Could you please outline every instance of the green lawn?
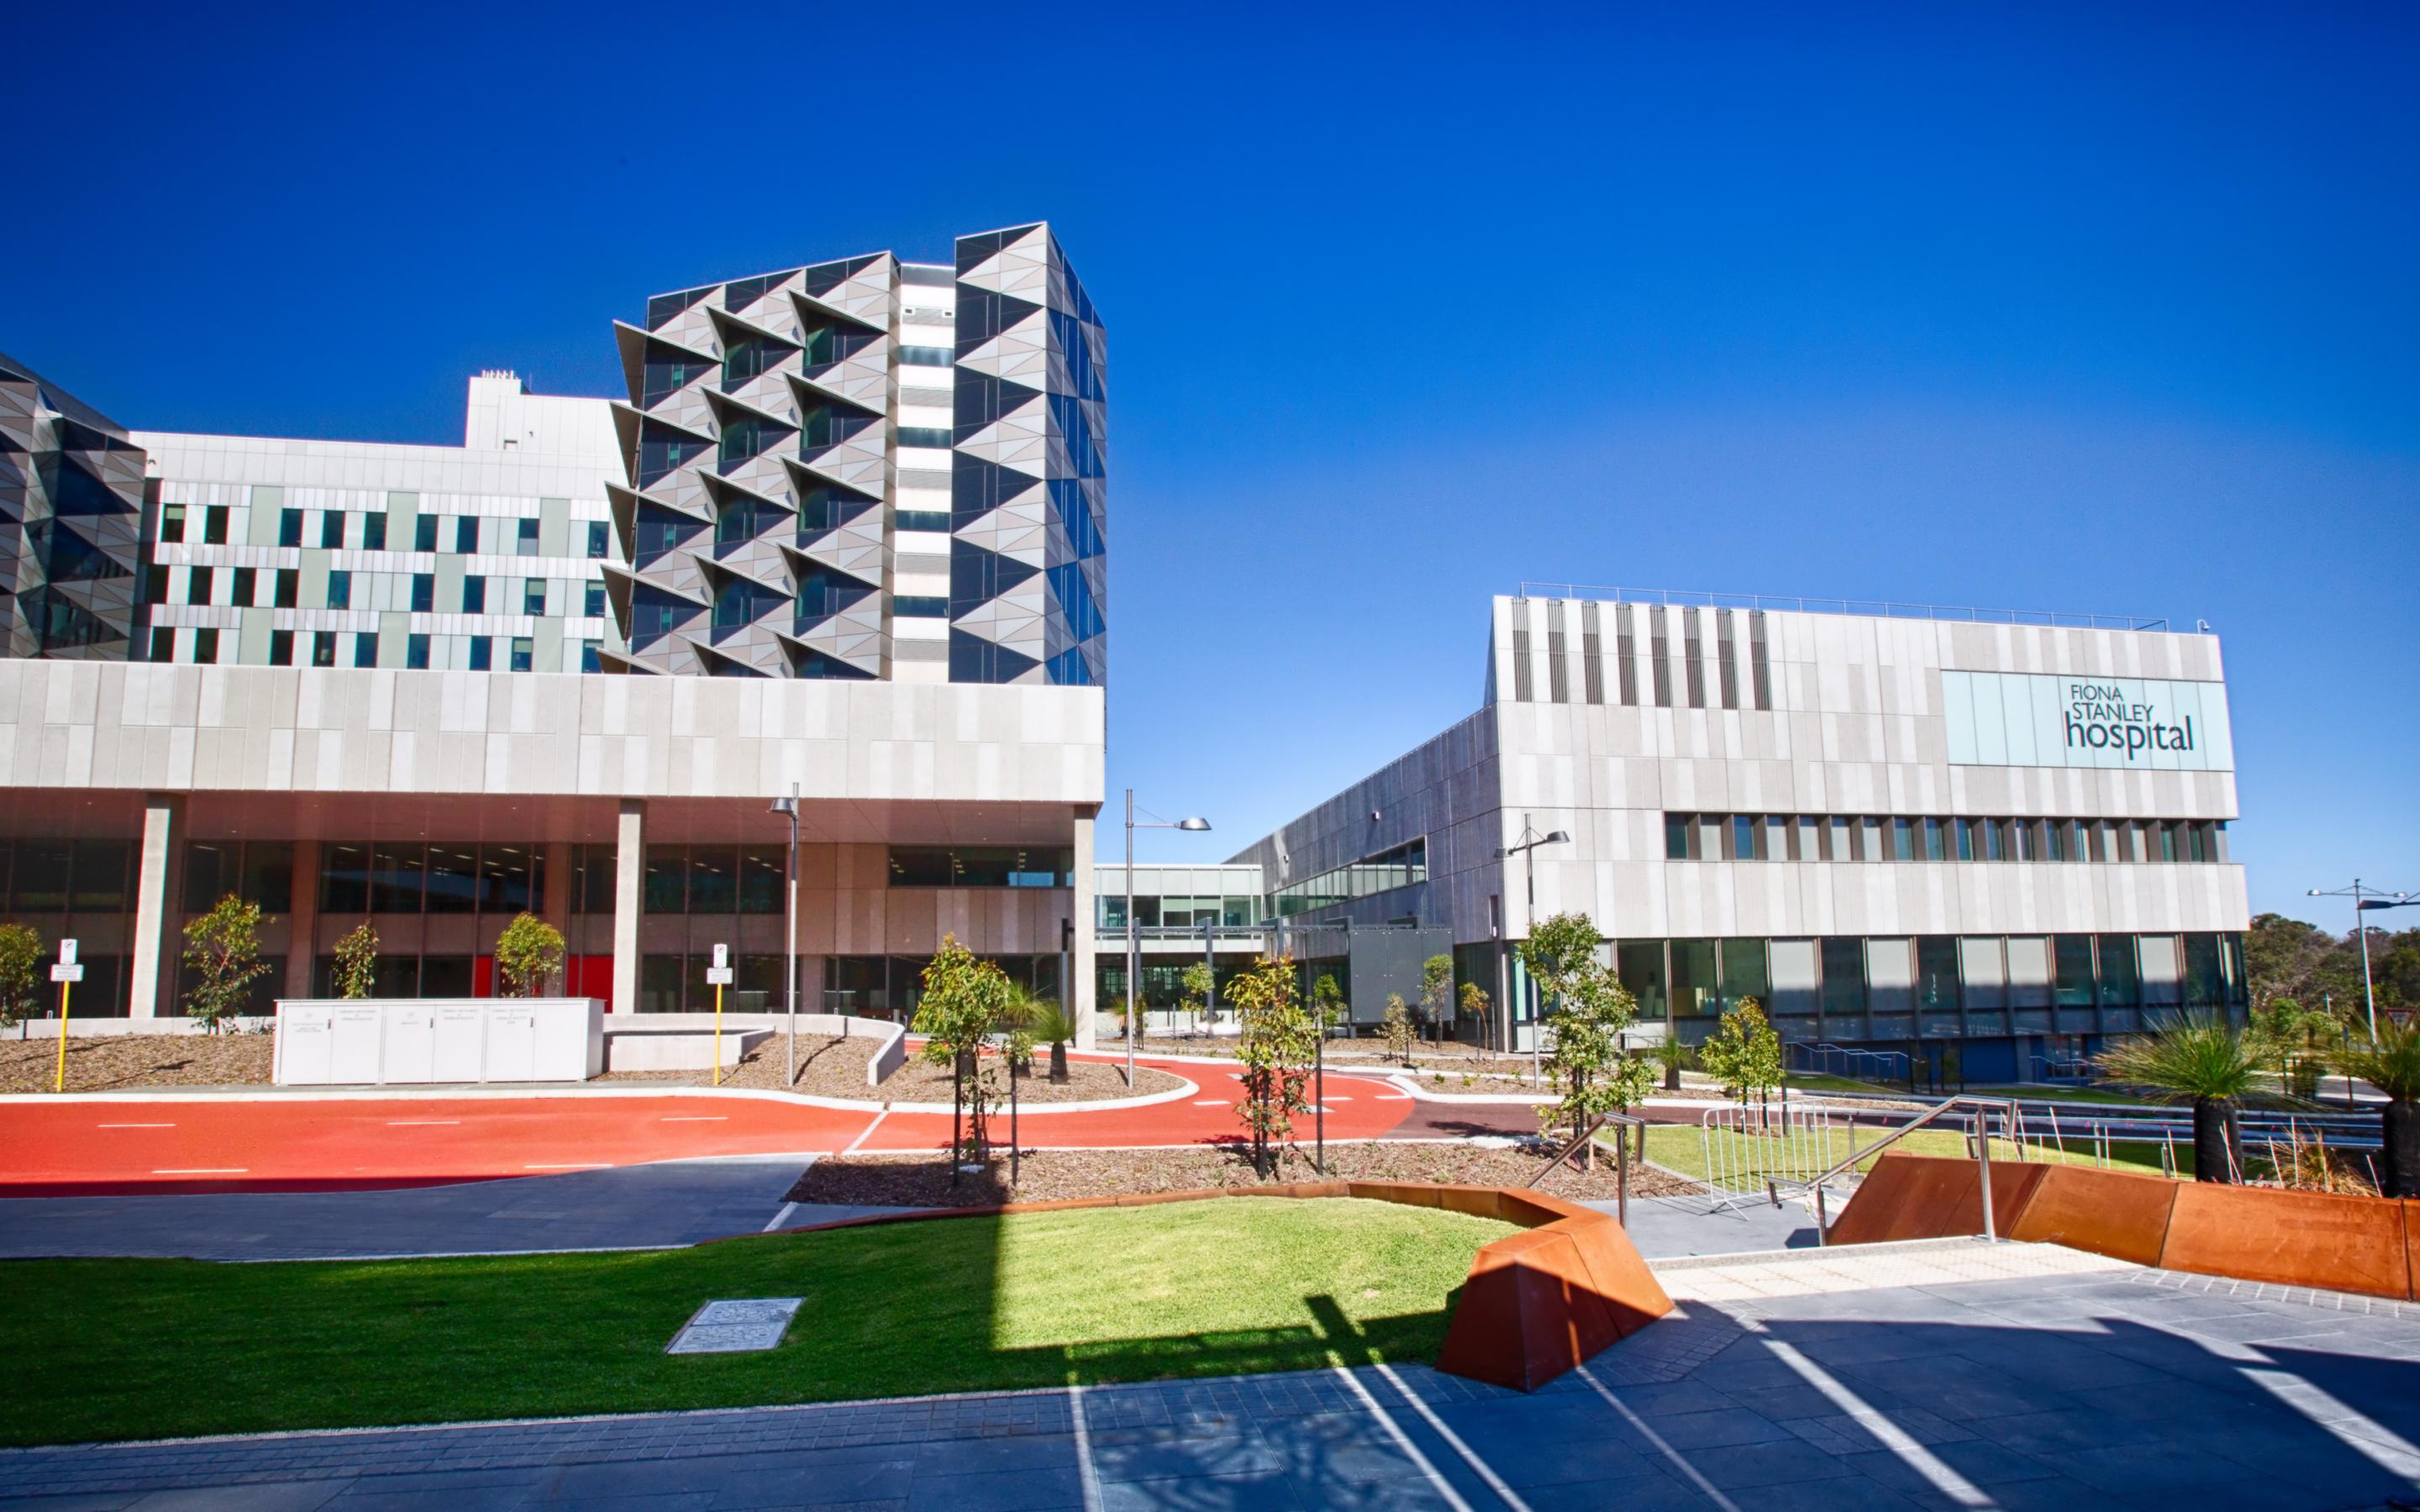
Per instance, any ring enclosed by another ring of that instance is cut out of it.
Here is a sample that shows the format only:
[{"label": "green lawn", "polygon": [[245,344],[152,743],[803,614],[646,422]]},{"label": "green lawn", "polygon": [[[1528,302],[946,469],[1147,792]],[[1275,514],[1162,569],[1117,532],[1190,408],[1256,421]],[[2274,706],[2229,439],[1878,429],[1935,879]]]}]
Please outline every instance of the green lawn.
[{"label": "green lawn", "polygon": [[2141,1096],[2105,1088],[2045,1087],[2047,1086],[1972,1086],[1966,1089],[1971,1095],[2018,1098],[2031,1100],[2085,1103],[2142,1107],[2158,1105]]},{"label": "green lawn", "polygon": [[1788,1072],[1784,1077],[1790,1087],[1797,1089],[1874,1095],[1908,1096],[1903,1087],[1815,1072]]},{"label": "green lawn", "polygon": [[[22,1302],[0,1319],[0,1349],[14,1380],[0,1442],[30,1443],[608,1412],[762,1404],[1316,1367],[1335,1363],[1432,1359],[1475,1249],[1513,1230],[1495,1221],[1373,1201],[1224,1198],[1215,1201],[943,1221],[732,1241],[677,1251],[407,1261],[232,1264],[160,1260],[14,1260],[0,1271]],[[673,1357],[663,1347],[701,1304],[717,1298],[804,1296],[784,1345],[770,1353]]]},{"label": "green lawn", "polygon": [[[1709,1180],[1704,1143],[1698,1126],[1651,1125],[1647,1133],[1647,1155],[1659,1165],[1699,1180]],[[1889,1148],[1914,1154],[1966,1158],[1968,1146],[1962,1133],[1924,1128]],[[2161,1146],[2151,1143],[2112,1144],[2110,1168],[2163,1175]],[[1834,1164],[1880,1138],[1885,1131],[1877,1128],[1856,1130],[1854,1145],[1846,1129],[1834,1133],[1827,1160]],[[1776,1153],[1775,1140],[1753,1136],[1716,1134],[1730,1139],[1756,1162],[1752,1169],[1769,1168]],[[2061,1149],[2046,1141],[2037,1145],[2034,1125],[2029,1121],[2024,1155],[2030,1161],[2058,1161]],[[2089,1165],[2097,1163],[2090,1145],[2070,1136],[2065,1145],[2065,1163]],[[2019,1151],[2009,1141],[1996,1137],[1991,1142],[1993,1160],[2017,1160]],[[2192,1153],[2189,1143],[2180,1141],[2175,1153],[2182,1175],[2192,1173]],[[1762,1190],[1761,1176],[1745,1180],[1729,1180],[1723,1184],[1740,1190]],[[1792,1141],[1810,1161],[1823,1153],[1810,1142]],[[1859,1170],[1871,1169],[1871,1158],[1860,1164]],[[1730,1165],[1736,1167],[1748,1163],[1734,1158]]]}]

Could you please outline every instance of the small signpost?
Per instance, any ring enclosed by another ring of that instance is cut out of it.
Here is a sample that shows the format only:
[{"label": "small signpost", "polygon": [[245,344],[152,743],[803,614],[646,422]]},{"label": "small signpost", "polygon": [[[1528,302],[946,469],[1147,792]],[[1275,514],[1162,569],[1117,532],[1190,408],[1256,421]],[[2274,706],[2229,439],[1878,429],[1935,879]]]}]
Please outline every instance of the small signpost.
[{"label": "small signpost", "polygon": [[82,980],[84,968],[77,961],[78,943],[73,937],[60,940],[58,962],[51,969],[51,980],[61,984],[60,1011],[54,1087],[54,1092],[63,1092],[71,984]]},{"label": "small signpost", "polygon": [[713,946],[712,964],[707,971],[707,981],[715,988],[715,1026],[713,1042],[713,1085],[720,1086],[721,1068],[720,1047],[724,987],[734,981],[734,972],[729,963],[728,946],[723,943]]}]

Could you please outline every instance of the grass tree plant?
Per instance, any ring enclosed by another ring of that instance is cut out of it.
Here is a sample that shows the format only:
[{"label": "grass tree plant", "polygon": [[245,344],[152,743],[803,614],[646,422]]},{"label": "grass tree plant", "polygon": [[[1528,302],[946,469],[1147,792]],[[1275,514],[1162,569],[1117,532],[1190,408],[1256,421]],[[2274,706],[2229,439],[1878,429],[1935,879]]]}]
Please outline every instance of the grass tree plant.
[{"label": "grass tree plant", "polygon": [[2340,1056],[2346,1072],[2370,1084],[2389,1099],[2381,1110],[2382,1149],[2380,1173],[2381,1195],[2392,1197],[2420,1197],[2420,1022],[2397,1023],[2390,1019],[2381,1021],[2376,1042],[2366,1047],[2356,1045]]},{"label": "grass tree plant", "polygon": [[2102,1054],[2097,1065],[2103,1084],[2138,1088],[2156,1101],[2193,1105],[2195,1180],[2207,1182],[2240,1182],[2243,1167],[2239,1111],[2242,1100],[2254,1091],[2261,1067],[2260,1047],[2230,1024],[2208,1013],[2192,1013],[2151,1032],[2128,1038]]}]

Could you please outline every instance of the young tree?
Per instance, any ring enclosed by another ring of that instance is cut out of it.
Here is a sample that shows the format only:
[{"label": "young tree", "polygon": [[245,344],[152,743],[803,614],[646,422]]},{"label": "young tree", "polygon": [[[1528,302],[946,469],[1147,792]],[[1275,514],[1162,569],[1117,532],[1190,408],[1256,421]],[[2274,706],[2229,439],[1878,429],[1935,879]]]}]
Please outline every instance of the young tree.
[{"label": "young tree", "polygon": [[1350,1011],[1336,978],[1331,974],[1322,974],[1312,987],[1312,1002],[1323,1032],[1342,1023]]},{"label": "young tree", "polygon": [[1491,1002],[1488,993],[1475,981],[1465,981],[1460,988],[1460,1006],[1462,1014],[1479,1020],[1478,1043],[1483,1055],[1491,1054],[1490,1045],[1491,1026],[1488,1023]]},{"label": "young tree", "polygon": [[1428,958],[1423,964],[1419,1007],[1441,1047],[1446,1028],[1452,1016],[1453,1003],[1452,988],[1453,965],[1450,955],[1439,954]]},{"label": "young tree", "polygon": [[249,1005],[253,984],[270,972],[271,966],[259,957],[258,929],[263,918],[257,906],[228,893],[208,913],[184,926],[183,965],[195,977],[184,998],[188,1014],[215,1035],[225,1019],[240,1014]]},{"label": "young tree", "polygon": [[[1624,1050],[1621,1034],[1637,1017],[1637,1003],[1612,970],[1598,960],[1599,933],[1586,914],[1559,915],[1536,926],[1521,947],[1524,962],[1550,1001],[1549,1020],[1555,1031],[1553,1050],[1544,1063],[1561,1095],[1558,1103],[1539,1110],[1542,1124],[1575,1138],[1601,1116],[1624,1110],[1645,1097],[1652,1077],[1649,1066]],[[1585,1147],[1584,1163],[1593,1168],[1594,1141]]]},{"label": "young tree", "polygon": [[1743,1102],[1753,1092],[1761,1103],[1762,1094],[1780,1086],[1782,1079],[1782,1055],[1778,1035],[1770,1027],[1761,1005],[1752,997],[1743,997],[1722,1015],[1716,1033],[1698,1048],[1698,1057],[1704,1070],[1719,1081],[1729,1095]]},{"label": "young tree", "polygon": [[1214,980],[1211,968],[1206,962],[1196,962],[1186,966],[1180,974],[1181,1005],[1190,1021],[1198,1024],[1198,1016],[1206,1010]]},{"label": "young tree", "polygon": [[337,996],[344,999],[365,999],[371,996],[374,987],[379,937],[369,921],[365,919],[337,942],[334,949],[333,985]]},{"label": "young tree", "polygon": [[1412,1054],[1417,1041],[1417,1026],[1412,1020],[1406,1004],[1400,994],[1388,994],[1383,1018],[1383,1034],[1388,1054],[1409,1067],[1412,1063]]},{"label": "young tree", "polygon": [[2191,1103],[2194,1111],[2195,1180],[2206,1182],[2240,1182],[2243,1166],[2238,1114],[2239,1100],[2253,1089],[2259,1064],[2257,1049],[2233,1026],[2209,1014],[2192,1014],[2155,1032],[2125,1039],[2098,1058],[2103,1082],[2142,1088],[2164,1103]]},{"label": "young tree", "polygon": [[518,915],[501,933],[492,955],[503,996],[530,997],[540,995],[548,982],[559,974],[565,958],[565,943],[561,933],[526,911]]},{"label": "young tree", "polygon": [[1238,1113],[1249,1138],[1256,1174],[1264,1180],[1271,1174],[1276,1147],[1291,1137],[1294,1117],[1311,1111],[1308,1090],[1323,1028],[1303,1003],[1298,992],[1295,962],[1289,956],[1259,958],[1251,968],[1231,981],[1227,992],[1239,1015],[1239,1057],[1245,1068]]},{"label": "young tree", "polygon": [[968,1098],[970,1117],[954,1159],[971,1162],[985,1160],[987,1151],[986,1117],[1005,1099],[992,1071],[980,1067],[980,1054],[991,1035],[1011,1026],[1017,1004],[1016,989],[997,964],[980,960],[948,934],[923,976],[923,992],[910,1027],[926,1038],[919,1057],[929,1064],[952,1066],[954,1082]]},{"label": "young tree", "polygon": [[42,964],[45,949],[39,933],[23,923],[0,924],[0,1026],[20,1026],[42,1010]]}]

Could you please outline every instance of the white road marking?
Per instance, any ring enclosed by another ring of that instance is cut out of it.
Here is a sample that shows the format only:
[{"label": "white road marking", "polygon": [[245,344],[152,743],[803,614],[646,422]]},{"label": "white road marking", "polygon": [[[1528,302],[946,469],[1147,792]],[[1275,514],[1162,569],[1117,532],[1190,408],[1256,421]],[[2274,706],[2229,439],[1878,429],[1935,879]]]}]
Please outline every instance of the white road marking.
[{"label": "white road marking", "polygon": [[245,1174],[249,1168],[235,1167],[237,1168],[162,1168],[153,1170],[150,1174]]},{"label": "white road marking", "polygon": [[855,1153],[865,1141],[888,1116],[890,1109],[884,1108],[869,1124],[842,1152],[843,1157]]},{"label": "white road marking", "polygon": [[770,1233],[782,1227],[798,1207],[798,1202],[787,1200],[760,1232]]},{"label": "white road marking", "polygon": [[1714,1485],[1684,1457],[1680,1454],[1638,1414],[1603,1384],[1586,1365],[1576,1366],[1576,1372],[1605,1401],[1610,1405],[1701,1493],[1724,1512],[1740,1512],[1738,1505]]},{"label": "white road marking", "polygon": [[176,1127],[173,1123],[162,1122],[156,1123],[145,1122],[143,1123],[102,1123],[95,1126],[100,1129],[156,1129]]},{"label": "white road marking", "polygon": [[1338,1103],[1354,1100],[1348,1095],[1338,1094],[1329,1096],[1325,1100],[1328,1103]]},{"label": "white road marking", "polygon": [[1381,1363],[1374,1367],[1409,1403],[1428,1426],[1464,1459],[1513,1512],[1532,1512],[1528,1505],[1466,1443],[1437,1416],[1425,1401],[1412,1392],[1388,1365]]},{"label": "white road marking", "polygon": [[1197,1107],[1222,1107],[1230,1105],[1222,1100],[1210,1100],[1197,1101],[1191,1104]]},{"label": "white road marking", "polygon": [[1454,1512],[1474,1512],[1469,1504],[1442,1475],[1404,1429],[1352,1371],[1341,1365],[1331,1367],[1373,1413],[1378,1423]]},{"label": "white road marking", "polygon": [[1773,1337],[1759,1321],[1749,1320],[1747,1330],[1761,1335],[1767,1350],[1848,1415],[1947,1498],[1966,1506],[1984,1507],[1994,1505],[1993,1497],[1937,1458],[1885,1414],[1869,1405],[1793,1346]]},{"label": "white road marking", "polygon": [[1374,1100],[1381,1101],[1413,1101],[1410,1096],[1404,1094],[1379,1094]]},{"label": "white road marking", "polygon": [[1078,1460],[1082,1505],[1085,1512],[1100,1512],[1103,1504],[1097,1475],[1091,1458],[1088,1422],[1083,1401],[1084,1386],[1078,1384],[1069,1386],[1069,1400],[1074,1446]]}]

